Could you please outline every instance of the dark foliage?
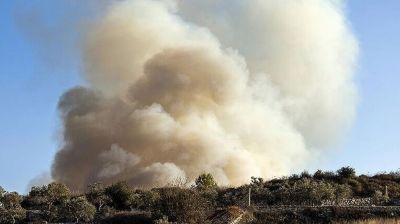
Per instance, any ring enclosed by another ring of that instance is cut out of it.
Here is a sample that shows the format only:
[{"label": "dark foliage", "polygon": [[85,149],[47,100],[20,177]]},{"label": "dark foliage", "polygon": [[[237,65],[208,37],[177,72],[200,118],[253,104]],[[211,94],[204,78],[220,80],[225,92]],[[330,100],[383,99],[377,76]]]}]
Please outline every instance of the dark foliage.
[{"label": "dark foliage", "polygon": [[343,167],[337,171],[338,174],[340,178],[354,178],[356,175],[356,173],[354,169],[350,167]]},{"label": "dark foliage", "polygon": [[153,209],[155,216],[159,218],[163,216],[168,217],[169,221],[181,223],[195,224],[198,223],[207,223],[207,217],[212,213],[212,208],[206,199],[202,197],[198,191],[190,189],[172,188],[162,188],[157,190],[160,196],[160,199]]}]

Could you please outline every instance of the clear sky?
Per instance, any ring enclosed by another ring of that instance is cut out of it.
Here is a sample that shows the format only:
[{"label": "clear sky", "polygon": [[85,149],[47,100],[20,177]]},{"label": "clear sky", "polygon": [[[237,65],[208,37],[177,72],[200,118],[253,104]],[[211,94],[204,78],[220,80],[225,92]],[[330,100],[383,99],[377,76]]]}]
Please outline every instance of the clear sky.
[{"label": "clear sky", "polygon": [[[94,1],[88,1],[79,5],[63,4],[64,1],[42,0],[18,1],[0,1],[0,144],[0,185],[9,190],[24,192],[29,181],[34,177],[49,170],[54,155],[58,147],[59,121],[56,108],[59,96],[67,89],[83,82],[79,77],[79,58],[77,58],[76,46],[79,33],[73,29],[75,25],[65,26],[94,16],[89,7],[81,6]],[[342,166],[351,165],[360,173],[373,173],[385,170],[397,170],[400,166],[399,160],[400,152],[400,0],[348,0],[347,14],[353,30],[360,42],[361,53],[356,78],[359,94],[358,114],[353,127],[340,145],[329,153],[321,168],[331,170],[335,170]],[[73,10],[76,18],[64,18]]]}]

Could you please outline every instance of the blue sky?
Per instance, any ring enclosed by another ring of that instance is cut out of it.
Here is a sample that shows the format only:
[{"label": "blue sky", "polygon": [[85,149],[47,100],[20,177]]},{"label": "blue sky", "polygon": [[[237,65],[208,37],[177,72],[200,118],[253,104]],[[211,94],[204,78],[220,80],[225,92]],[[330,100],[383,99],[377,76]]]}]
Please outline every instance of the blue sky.
[{"label": "blue sky", "polygon": [[[70,27],[65,27],[65,15],[74,12],[75,18],[68,18],[68,24],[73,24],[94,14],[85,7],[77,7],[77,5],[66,5],[61,1],[43,0],[19,1],[0,1],[0,144],[0,185],[9,190],[25,192],[27,184],[33,177],[49,170],[54,154],[58,148],[59,124],[58,113],[56,109],[59,96],[68,88],[83,82],[79,77],[79,58],[77,58],[76,45],[79,32]],[[340,145],[332,151],[322,164],[322,169],[335,170],[342,166],[351,165],[360,173],[373,173],[385,170],[395,170],[399,169],[400,145],[400,19],[400,0],[349,0],[347,12],[353,30],[360,42],[361,51],[356,80],[359,91],[359,99],[358,114],[353,127]],[[30,29],[34,26],[40,29]]]},{"label": "blue sky", "polygon": [[400,168],[399,158],[400,154],[400,90],[399,86],[400,80],[400,13],[400,1],[394,0],[377,1],[373,0],[348,0],[348,15],[353,30],[359,40],[361,50],[356,80],[359,93],[359,101],[357,117],[350,133],[342,143],[325,164],[327,169],[335,169],[340,166],[349,165],[354,167],[361,173],[373,173],[385,170],[396,170]]}]

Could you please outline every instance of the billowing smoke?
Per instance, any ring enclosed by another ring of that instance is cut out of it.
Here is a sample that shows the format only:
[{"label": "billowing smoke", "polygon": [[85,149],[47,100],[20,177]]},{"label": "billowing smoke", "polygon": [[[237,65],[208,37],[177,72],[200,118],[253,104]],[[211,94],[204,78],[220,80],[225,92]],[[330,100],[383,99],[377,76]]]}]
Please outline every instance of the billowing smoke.
[{"label": "billowing smoke", "polygon": [[355,112],[355,89],[352,79],[352,72],[357,56],[357,43],[350,31],[343,12],[343,5],[340,1],[320,0],[253,0],[249,1],[231,0],[134,0],[116,2],[110,6],[106,15],[89,30],[83,45],[84,72],[88,87],[76,87],[66,92],[60,99],[59,107],[63,121],[64,142],[54,161],[52,174],[54,179],[65,183],[75,189],[81,189],[91,182],[111,183],[120,180],[126,180],[136,186],[159,186],[180,179],[192,179],[204,172],[211,172],[220,184],[235,185],[248,182],[251,176],[269,177],[287,174],[296,169],[303,168],[331,145],[350,124]]}]

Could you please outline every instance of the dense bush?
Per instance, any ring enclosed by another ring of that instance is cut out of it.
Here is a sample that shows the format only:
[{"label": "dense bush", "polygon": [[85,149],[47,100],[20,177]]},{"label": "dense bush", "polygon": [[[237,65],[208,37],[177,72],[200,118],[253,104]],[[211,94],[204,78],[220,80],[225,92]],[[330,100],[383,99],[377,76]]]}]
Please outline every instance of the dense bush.
[{"label": "dense bush", "polygon": [[207,217],[212,213],[212,208],[206,199],[202,197],[198,191],[190,189],[172,188],[162,188],[157,190],[160,196],[159,202],[155,204],[155,206],[152,211],[159,218],[164,216],[168,217],[169,221],[181,223],[195,224],[200,223],[207,223]]},{"label": "dense bush", "polygon": [[217,187],[217,184],[213,177],[210,173],[206,174],[203,174],[198,177],[195,181],[196,187],[200,189],[212,189]]},{"label": "dense bush", "polygon": [[120,210],[132,210],[136,196],[134,193],[133,189],[125,182],[120,182],[116,183],[109,186],[105,189],[105,193],[110,199],[111,197],[112,206],[117,209]]},{"label": "dense bush", "polygon": [[350,167],[342,167],[342,168],[337,171],[337,172],[339,176],[339,177],[344,178],[354,178],[356,175],[356,173],[354,169]]}]

